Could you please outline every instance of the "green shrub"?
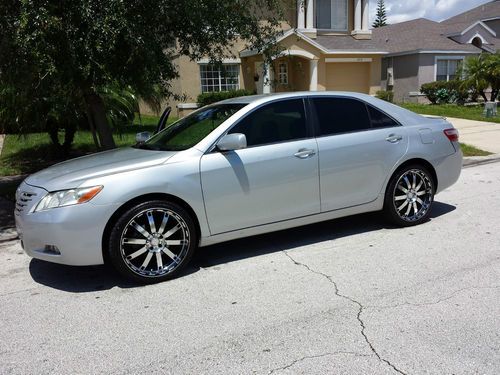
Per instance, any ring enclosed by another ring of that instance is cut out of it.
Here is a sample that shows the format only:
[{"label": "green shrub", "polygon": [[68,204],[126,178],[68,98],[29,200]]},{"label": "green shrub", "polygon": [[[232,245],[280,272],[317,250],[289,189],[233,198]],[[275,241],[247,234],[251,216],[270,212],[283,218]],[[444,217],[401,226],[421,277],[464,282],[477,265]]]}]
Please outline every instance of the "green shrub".
[{"label": "green shrub", "polygon": [[204,93],[200,94],[197,98],[197,104],[201,107],[214,103],[224,100],[236,97],[253,95],[254,93],[248,90],[242,90],[225,91]]},{"label": "green shrub", "polygon": [[382,100],[392,103],[394,99],[394,93],[393,91],[389,91],[381,90],[376,92],[376,97]]},{"label": "green shrub", "polygon": [[468,101],[472,94],[469,90],[465,89],[461,81],[456,80],[448,82],[442,81],[431,82],[422,85],[420,90],[432,104],[442,104],[455,103],[461,105]]}]

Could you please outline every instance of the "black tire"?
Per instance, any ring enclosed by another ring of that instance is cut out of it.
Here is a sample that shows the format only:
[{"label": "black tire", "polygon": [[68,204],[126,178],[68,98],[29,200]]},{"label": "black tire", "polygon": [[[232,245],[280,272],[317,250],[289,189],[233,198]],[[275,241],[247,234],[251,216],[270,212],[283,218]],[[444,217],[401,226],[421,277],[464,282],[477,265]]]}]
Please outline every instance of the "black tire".
[{"label": "black tire", "polygon": [[412,226],[420,224],[428,220],[434,199],[435,187],[432,175],[427,168],[421,165],[416,164],[403,167],[396,171],[389,182],[385,195],[384,206],[384,211],[385,215],[389,221],[397,226],[404,227]]},{"label": "black tire", "polygon": [[111,229],[108,246],[108,254],[110,262],[119,273],[132,280],[148,284],[155,283],[175,278],[189,262],[195,251],[198,241],[196,229],[193,219],[184,208],[175,203],[158,200],[138,204],[126,211],[116,222]]}]

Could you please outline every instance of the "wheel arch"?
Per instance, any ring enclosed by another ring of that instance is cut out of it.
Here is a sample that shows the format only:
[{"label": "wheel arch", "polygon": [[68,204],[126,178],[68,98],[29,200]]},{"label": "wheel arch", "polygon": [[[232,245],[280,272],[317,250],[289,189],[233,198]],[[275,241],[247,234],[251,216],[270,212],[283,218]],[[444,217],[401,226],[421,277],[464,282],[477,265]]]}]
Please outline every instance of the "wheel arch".
[{"label": "wheel arch", "polygon": [[390,182],[396,173],[397,173],[402,169],[410,165],[416,165],[414,164],[420,165],[428,169],[431,174],[432,180],[434,187],[434,192],[436,192],[438,188],[438,180],[436,171],[433,165],[428,161],[424,159],[420,158],[413,158],[406,160],[396,167],[387,181],[385,188],[383,191],[384,197],[384,206],[385,202],[386,190],[388,189]]},{"label": "wheel arch", "polygon": [[201,229],[198,217],[190,205],[179,197],[170,194],[162,193],[149,193],[133,198],[122,205],[115,211],[107,222],[101,239],[101,246],[104,263],[108,263],[107,239],[113,226],[121,215],[122,215],[129,209],[138,204],[153,200],[161,200],[176,203],[187,211],[191,216],[195,224],[198,240],[199,241],[201,237]]}]

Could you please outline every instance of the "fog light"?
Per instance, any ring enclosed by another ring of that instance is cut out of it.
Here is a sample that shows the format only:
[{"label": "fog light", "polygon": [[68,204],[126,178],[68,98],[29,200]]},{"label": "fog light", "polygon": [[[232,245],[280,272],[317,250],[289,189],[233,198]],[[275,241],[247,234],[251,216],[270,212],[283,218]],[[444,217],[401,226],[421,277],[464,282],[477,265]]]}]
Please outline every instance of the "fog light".
[{"label": "fog light", "polygon": [[61,254],[57,246],[51,245],[45,245],[43,252],[47,254],[54,255],[61,255]]}]

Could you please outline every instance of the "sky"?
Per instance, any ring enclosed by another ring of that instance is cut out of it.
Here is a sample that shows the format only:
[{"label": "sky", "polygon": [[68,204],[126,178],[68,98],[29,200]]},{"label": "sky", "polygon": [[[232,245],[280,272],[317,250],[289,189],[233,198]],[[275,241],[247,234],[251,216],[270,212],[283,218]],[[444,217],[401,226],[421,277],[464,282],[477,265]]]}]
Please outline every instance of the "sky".
[{"label": "sky", "polygon": [[[436,21],[441,21],[450,17],[491,1],[492,0],[398,0],[385,0],[389,23],[396,23],[418,18],[427,18]],[[370,0],[370,11],[372,24],[375,16],[377,5],[377,0]]]}]

